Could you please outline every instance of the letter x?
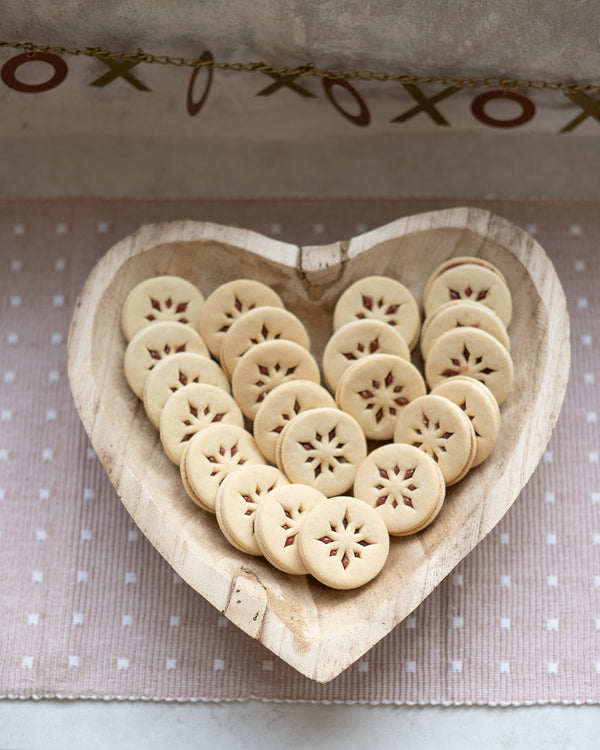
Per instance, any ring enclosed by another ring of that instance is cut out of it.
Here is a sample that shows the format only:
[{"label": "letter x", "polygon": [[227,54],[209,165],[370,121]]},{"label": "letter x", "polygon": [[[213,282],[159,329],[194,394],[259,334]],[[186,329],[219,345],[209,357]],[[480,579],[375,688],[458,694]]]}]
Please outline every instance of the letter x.
[{"label": "letter x", "polygon": [[583,112],[562,128],[559,132],[563,133],[571,131],[589,116],[600,122],[600,99],[593,100],[581,92],[573,91],[565,94],[572,102],[581,108]]},{"label": "letter x", "polygon": [[143,91],[150,91],[150,89],[129,72],[135,66],[139,64],[139,61],[134,61],[126,60],[120,61],[109,58],[99,58],[111,69],[102,76],[91,83],[90,86],[94,86],[103,87],[107,85],[117,78],[121,77],[137,89]]},{"label": "letter x", "polygon": [[427,97],[416,84],[402,84],[406,91],[417,101],[418,105],[408,110],[397,117],[391,120],[391,122],[404,122],[413,117],[422,111],[426,112],[437,125],[450,125],[444,117],[433,105],[438,102],[452,95],[461,89],[459,86],[450,87],[445,89],[431,97]]},{"label": "letter x", "polygon": [[268,96],[272,94],[282,87],[287,87],[304,97],[315,97],[316,95],[297,84],[293,83],[294,79],[298,78],[301,75],[298,73],[285,75],[271,72],[261,71],[262,72],[274,79],[275,82],[258,92],[255,96]]}]

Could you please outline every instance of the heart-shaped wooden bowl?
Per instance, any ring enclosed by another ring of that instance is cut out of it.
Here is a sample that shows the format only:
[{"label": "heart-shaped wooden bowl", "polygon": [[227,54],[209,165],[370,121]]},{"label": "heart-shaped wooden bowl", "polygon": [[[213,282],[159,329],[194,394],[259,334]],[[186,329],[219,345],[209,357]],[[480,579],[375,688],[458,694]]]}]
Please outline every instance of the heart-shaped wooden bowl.
[{"label": "heart-shaped wooden bowl", "polygon": [[[185,221],[146,226],[113,247],[93,269],[77,302],[68,341],[70,383],[77,409],[92,443],[126,509],[147,538],[183,579],[233,622],[303,674],[321,683],[333,679],[403,620],[490,531],[511,506],[536,467],[549,440],[565,394],[570,358],[569,327],[564,294],[554,268],[541,247],[526,233],[505,220],[480,209],[460,208],[403,218],[347,241],[327,246],[298,248],[242,229]],[[167,273],[187,277],[207,295],[220,284],[237,277],[257,278],[273,287],[310,330],[313,354],[319,358],[332,331],[332,310],[341,292],[353,281],[367,275],[388,275],[404,282],[420,300],[427,276],[444,258],[472,254],[492,261],[504,272],[513,295],[514,317],[509,330],[515,371],[514,387],[502,408],[502,422],[497,446],[489,459],[450,489],[437,521],[417,535],[392,540],[389,561],[381,574],[371,583],[353,591],[334,591],[307,577],[295,577],[280,573],[260,558],[246,555],[229,546],[218,528],[215,517],[194,505],[183,490],[178,470],[164,454],[157,432],[147,418],[143,406],[128,389],[123,373],[124,338],[120,326],[121,305],[130,289],[144,278]]]}]

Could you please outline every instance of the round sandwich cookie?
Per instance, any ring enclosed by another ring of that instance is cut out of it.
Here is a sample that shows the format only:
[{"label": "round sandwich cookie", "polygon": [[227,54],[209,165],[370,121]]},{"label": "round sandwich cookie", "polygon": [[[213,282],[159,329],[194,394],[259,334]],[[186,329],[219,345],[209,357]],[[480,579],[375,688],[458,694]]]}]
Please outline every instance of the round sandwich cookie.
[{"label": "round sandwich cookie", "polygon": [[195,503],[207,511],[214,513],[217,493],[221,481],[232,472],[245,465],[262,465],[266,463],[251,434],[237,425],[217,424],[206,428],[195,434],[187,444],[182,456],[180,467],[181,478],[186,492]]},{"label": "round sandwich cookie", "polygon": [[265,341],[276,340],[286,340],[293,341],[309,351],[310,347],[310,340],[306,329],[301,321],[292,313],[287,310],[276,307],[262,306],[245,313],[236,320],[222,338],[219,357],[222,367],[230,379],[238,362],[247,351],[254,346]]},{"label": "round sandwich cookie", "polygon": [[291,420],[281,435],[279,457],[282,469],[290,481],[310,485],[329,497],[342,494],[352,487],[358,464],[364,459],[367,453],[366,440],[360,426],[354,418],[338,409],[326,408],[319,408],[304,412]]},{"label": "round sandwich cookie", "polygon": [[451,329],[461,327],[471,327],[478,328],[488,333],[498,340],[506,349],[510,352],[510,341],[505,326],[495,312],[489,308],[476,302],[458,300],[448,302],[435,309],[431,315],[424,321],[421,333],[421,352],[424,360],[426,360],[432,344],[440,335]]},{"label": "round sandwich cookie", "polygon": [[126,339],[130,341],[139,330],[156,322],[173,321],[189,325],[198,331],[204,298],[199,289],[186,279],[170,275],[163,275],[146,279],[134,287],[129,293],[123,305],[121,319],[122,329]]},{"label": "round sandwich cookie", "polygon": [[389,553],[390,539],[385,523],[375,509],[361,500],[352,497],[340,496],[331,498],[319,504],[306,514],[298,535],[299,551],[304,564],[312,576],[329,587],[345,590],[360,587],[375,578],[383,569]]},{"label": "round sandwich cookie", "polygon": [[183,352],[193,352],[209,357],[209,352],[200,334],[188,325],[176,322],[157,322],[138,331],[128,343],[124,356],[124,372],[128,385],[138,398],[142,399],[145,382],[150,372],[157,363],[172,355]]},{"label": "round sandwich cookie", "polygon": [[202,383],[193,383],[175,391],[166,403],[161,413],[159,426],[161,442],[166,453],[173,462],[180,465],[183,452],[187,444],[196,433],[214,424],[232,424],[241,428],[245,425],[242,413],[232,397],[222,389],[213,385]]},{"label": "round sandwich cookie", "polygon": [[262,555],[261,551],[255,536],[255,518],[256,512],[266,495],[278,487],[287,484],[287,480],[279,470],[271,466],[256,466],[246,465],[231,473],[221,482],[216,497],[215,508],[218,524],[226,539],[239,550],[252,555]]},{"label": "round sandwich cookie", "polygon": [[431,391],[431,395],[439,395],[447,398],[460,407],[470,419],[474,429],[476,441],[476,452],[472,467],[478,466],[490,455],[496,443],[500,427],[500,411],[497,401],[487,387],[482,383],[472,378],[463,376],[455,376],[440,383]]},{"label": "round sandwich cookie", "polygon": [[430,389],[435,388],[440,382],[458,375],[465,375],[481,382],[489,389],[500,405],[508,397],[513,381],[513,363],[510,354],[500,342],[488,333],[476,328],[453,328],[439,336],[431,346],[425,365],[425,378]]},{"label": "round sandwich cookie", "polygon": [[465,476],[472,465],[476,450],[475,432],[470,420],[460,407],[442,396],[429,394],[416,399],[404,409],[398,420],[394,435],[394,443],[405,443],[421,449],[437,463],[442,472],[446,486],[456,483]]},{"label": "round sandwich cookie", "polygon": [[384,521],[390,534],[401,536],[415,533],[426,527],[436,518],[442,507],[445,497],[445,484],[443,474],[437,463],[429,455],[418,448],[407,444],[391,443],[374,449],[358,467],[354,487],[354,496],[366,502],[378,512]]},{"label": "round sandwich cookie", "polygon": [[276,445],[279,436],[288,422],[304,411],[316,408],[325,407],[335,408],[336,404],[330,393],[318,383],[306,380],[290,380],[278,386],[269,393],[261,403],[255,415],[253,429],[254,436],[260,449],[269,462],[276,463]]},{"label": "round sandwich cookie", "polygon": [[370,276],[357,280],[343,292],[335,306],[333,318],[334,331],[351,321],[367,319],[375,319],[394,327],[396,331],[402,335],[411,350],[418,341],[420,325],[420,314],[417,302],[409,289],[397,280],[383,276]]},{"label": "round sandwich cookie", "polygon": [[219,286],[207,297],[203,309],[200,324],[200,332],[213,356],[218,358],[220,351],[221,339],[236,319],[246,312],[255,308],[266,305],[274,307],[284,308],[283,302],[276,292],[261,282],[248,279],[237,279]]},{"label": "round sandwich cookie", "polygon": [[273,389],[282,384],[291,380],[309,380],[318,384],[320,380],[320,374],[317,362],[307,350],[295,342],[283,340],[272,340],[255,345],[244,354],[237,364],[232,380],[232,389],[233,395],[245,416],[253,420],[262,402]]},{"label": "round sandwich cookie", "polygon": [[493,271],[486,267],[476,264],[465,263],[460,265],[451,267],[433,280],[423,299],[426,318],[430,316],[434,310],[449,301],[464,299],[476,302],[492,309],[498,316],[507,329],[512,318],[512,300],[510,291],[505,282]]},{"label": "round sandwich cookie", "polygon": [[396,421],[403,408],[414,399],[426,394],[425,382],[418,369],[405,359],[392,354],[376,354],[358,360],[345,370],[338,384],[336,392],[336,400],[339,408],[348,413],[356,419],[368,439],[381,440],[388,440],[393,437]]},{"label": "round sandwich cookie", "polygon": [[392,327],[378,320],[357,320],[346,324],[334,332],[325,346],[322,365],[326,383],[332,393],[336,391],[338,384],[345,370],[354,362],[362,358],[375,354],[393,354],[410,362],[410,351],[405,339]]},{"label": "round sandwich cookie", "polygon": [[428,278],[424,291],[424,297],[428,294],[431,284],[441,275],[450,269],[464,265],[478,265],[487,269],[495,273],[504,284],[508,285],[506,278],[497,266],[488,260],[475,256],[455,256],[445,260],[435,268]]},{"label": "round sandwich cookie", "polygon": [[160,414],[166,402],[176,391],[185,386],[195,383],[205,383],[219,387],[226,393],[230,393],[230,384],[221,367],[213,360],[205,356],[192,352],[183,352],[169,356],[156,364],[149,374],[144,385],[143,398],[144,406],[148,417],[155,427],[159,427]]},{"label": "round sandwich cookie", "polygon": [[262,499],[255,514],[254,525],[255,538],[264,557],[277,569],[292,575],[302,575],[308,572],[300,556],[297,535],[307,513],[327,498],[321,492],[307,485],[297,484],[287,484],[276,488],[266,494]]}]

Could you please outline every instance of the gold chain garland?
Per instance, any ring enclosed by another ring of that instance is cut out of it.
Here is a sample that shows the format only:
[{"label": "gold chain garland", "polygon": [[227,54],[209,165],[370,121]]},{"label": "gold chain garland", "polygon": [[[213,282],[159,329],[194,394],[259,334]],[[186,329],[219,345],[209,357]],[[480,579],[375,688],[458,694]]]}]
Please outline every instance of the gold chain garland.
[{"label": "gold chain garland", "polygon": [[483,77],[421,76],[393,73],[353,70],[321,69],[310,63],[295,67],[284,66],[278,67],[261,62],[239,63],[219,62],[194,58],[173,57],[149,54],[140,49],[136,53],[120,52],[112,52],[99,47],[73,48],[45,45],[39,45],[29,42],[16,42],[0,41],[0,47],[19,49],[31,55],[40,52],[78,56],[94,57],[105,60],[109,59],[139,63],[149,63],[197,69],[202,68],[231,71],[260,72],[282,76],[308,76],[333,80],[395,82],[406,84],[435,84],[463,88],[485,87],[490,88],[501,88],[506,90],[523,89],[546,90],[570,92],[600,92],[600,84],[567,83],[558,81],[553,81]]}]

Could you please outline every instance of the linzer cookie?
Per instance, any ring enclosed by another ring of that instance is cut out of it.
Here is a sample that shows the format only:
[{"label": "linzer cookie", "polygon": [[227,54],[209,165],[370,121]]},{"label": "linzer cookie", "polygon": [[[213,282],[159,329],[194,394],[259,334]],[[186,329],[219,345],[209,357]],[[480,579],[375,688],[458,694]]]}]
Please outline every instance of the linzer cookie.
[{"label": "linzer cookie", "polygon": [[148,417],[155,427],[159,426],[161,410],[170,396],[182,387],[195,383],[207,383],[218,387],[230,394],[230,384],[225,374],[220,366],[210,358],[191,352],[184,352],[172,355],[156,364],[149,374],[145,383],[143,394],[144,406]]},{"label": "linzer cookie", "polygon": [[338,589],[352,589],[363,585],[375,578],[383,568],[388,556],[390,543],[388,531],[380,515],[366,503],[353,497],[340,496],[329,499],[319,504],[307,514],[298,534],[298,540],[301,557],[308,571],[318,580],[328,586]]},{"label": "linzer cookie", "polygon": [[278,386],[269,393],[261,403],[254,418],[253,433],[259,447],[266,458],[272,463],[276,463],[276,448],[277,440],[286,425],[299,414],[308,410],[321,407],[328,407],[335,408],[336,404],[333,398],[325,388],[314,382],[306,380],[290,380]]},{"label": "linzer cookie", "polygon": [[369,355],[386,353],[396,355],[410,362],[410,351],[405,339],[392,327],[378,320],[357,320],[346,324],[333,333],[326,346],[323,355],[323,372],[328,387],[334,394],[344,371],[354,362]]},{"label": "linzer cookie", "polygon": [[310,346],[310,340],[304,324],[292,313],[282,308],[262,306],[254,309],[243,314],[234,322],[222,338],[219,357],[222,367],[230,379],[237,364],[243,355],[252,347],[262,342],[270,340],[286,340],[293,341],[308,350]]},{"label": "linzer cookie", "polygon": [[287,480],[279,470],[271,466],[256,466],[246,465],[229,474],[221,483],[218,490],[215,505],[217,521],[222,532],[231,545],[248,554],[260,555],[261,551],[255,536],[255,514],[264,497],[277,487],[287,484]]},{"label": "linzer cookie", "polygon": [[242,413],[232,397],[222,389],[214,385],[194,383],[179,389],[168,399],[161,413],[159,425],[161,442],[166,453],[173,462],[179,465],[186,445],[197,432],[214,424],[231,424],[241,427],[245,426]]},{"label": "linzer cookie", "polygon": [[124,373],[129,386],[138,398],[142,399],[145,382],[148,375],[157,363],[174,354],[184,352],[193,352],[204,355],[209,357],[209,352],[200,334],[190,326],[176,322],[158,322],[150,326],[143,328],[136,333],[127,346],[124,356]]},{"label": "linzer cookie", "polygon": [[442,334],[432,345],[425,363],[425,379],[431,389],[447,378],[459,375],[465,375],[480,381],[486,385],[500,404],[508,397],[513,380],[513,363],[509,353],[494,337],[482,330],[467,327],[453,329]]},{"label": "linzer cookie", "polygon": [[435,309],[449,301],[464,299],[477,302],[491,308],[503,322],[504,326],[508,328],[512,314],[512,301],[510,292],[505,282],[495,271],[479,264],[471,263],[465,263],[458,265],[453,265],[435,277],[427,287],[424,296],[425,316],[429,317]]},{"label": "linzer cookie", "polygon": [[306,574],[308,571],[300,556],[297,535],[307,513],[327,498],[315,488],[301,484],[287,484],[276,488],[266,494],[258,506],[254,519],[254,530],[255,538],[263,555],[274,567],[288,574],[297,575]]},{"label": "linzer cookie", "polygon": [[418,532],[431,523],[441,510],[445,497],[445,486],[443,474],[437,463],[429,455],[418,448],[408,444],[390,443],[376,449],[368,455],[358,468],[354,485],[354,495],[367,503],[381,515],[390,534],[402,536]]},{"label": "linzer cookie", "polygon": [[198,331],[204,298],[200,290],[187,280],[178,276],[164,275],[147,279],[134,287],[129,293],[123,305],[121,320],[123,333],[128,342],[141,329],[155,322],[173,321],[190,325]]},{"label": "linzer cookie", "polygon": [[398,420],[394,435],[394,442],[408,444],[418,448],[430,456],[439,466],[447,486],[455,483],[464,477],[472,465],[476,450],[476,445],[474,429],[470,421],[461,408],[444,397],[436,395],[426,395],[412,401],[403,411]]},{"label": "linzer cookie", "polygon": [[344,493],[352,486],[358,464],[363,460],[367,453],[366,439],[359,425],[354,418],[338,409],[320,408],[307,411],[294,418],[285,429],[280,438],[280,466],[290,481],[307,484],[316,488],[328,497]]},{"label": "linzer cookie", "polygon": [[187,444],[181,459],[180,470],[181,477],[185,490],[193,501],[202,508],[214,513],[217,493],[221,481],[232,472],[245,465],[262,465],[266,463],[251,434],[242,428],[234,425],[217,424],[206,428],[195,434]]},{"label": "linzer cookie", "polygon": [[246,417],[253,420],[259,407],[270,391],[285,382],[298,379],[309,380],[319,384],[320,374],[316,361],[308,351],[298,344],[291,341],[279,340],[272,340],[255,345],[245,353],[236,366],[232,381],[232,391],[235,399]]},{"label": "linzer cookie", "polygon": [[477,256],[455,256],[444,261],[430,274],[424,290],[424,295],[427,295],[432,283],[442,274],[447,270],[467,264],[472,265],[478,265],[492,271],[507,285],[507,281],[504,275],[497,266],[490,261]]},{"label": "linzer cookie", "polygon": [[381,440],[388,440],[393,437],[396,421],[403,408],[411,401],[418,397],[426,394],[425,382],[417,368],[405,359],[391,354],[375,354],[354,362],[344,372],[339,382],[336,392],[336,400],[339,407],[356,419],[368,439]]},{"label": "linzer cookie", "polygon": [[504,325],[496,313],[491,309],[479,303],[461,300],[447,302],[434,310],[430,316],[424,321],[421,332],[421,352],[424,359],[428,356],[429,351],[434,340],[447,331],[459,327],[475,327],[487,332],[499,341],[510,352],[510,342],[508,334]]},{"label": "linzer cookie", "polygon": [[430,394],[443,396],[459,406],[471,420],[474,429],[476,441],[476,452],[472,467],[477,466],[487,458],[495,446],[500,426],[500,411],[497,401],[487,387],[482,383],[472,378],[464,376],[456,376],[443,381],[432,390]]},{"label": "linzer cookie", "polygon": [[284,304],[278,294],[269,287],[258,281],[246,279],[238,279],[223,284],[213,291],[206,300],[203,308],[200,325],[200,331],[212,355],[219,358],[221,339],[236,319],[244,313],[257,307],[265,305],[284,308]]},{"label": "linzer cookie", "polygon": [[392,278],[381,276],[368,276],[355,282],[342,293],[334,309],[333,324],[334,331],[351,321],[366,319],[375,319],[394,327],[404,338],[410,349],[414,348],[418,340],[420,325],[420,315],[417,303],[411,292],[400,282]]}]

